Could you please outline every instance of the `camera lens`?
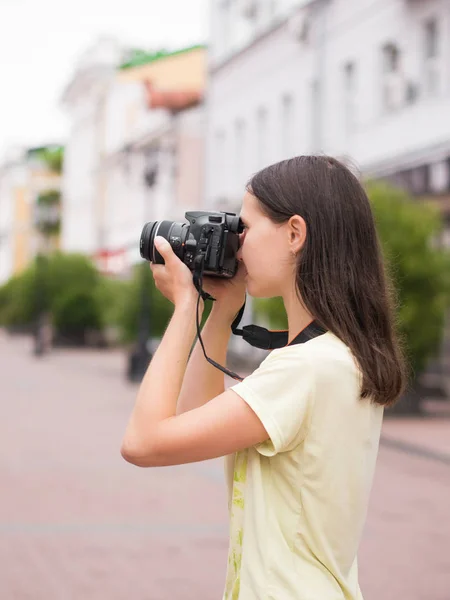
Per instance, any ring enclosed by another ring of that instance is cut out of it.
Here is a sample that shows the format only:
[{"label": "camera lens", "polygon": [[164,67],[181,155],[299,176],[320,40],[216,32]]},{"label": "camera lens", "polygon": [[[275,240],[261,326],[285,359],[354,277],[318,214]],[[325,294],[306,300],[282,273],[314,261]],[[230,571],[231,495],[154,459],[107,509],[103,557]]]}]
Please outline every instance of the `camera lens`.
[{"label": "camera lens", "polygon": [[184,224],[172,221],[158,221],[145,224],[142,231],[140,241],[140,253],[142,258],[151,262],[158,264],[164,264],[164,260],[154,247],[154,241],[157,236],[161,236],[169,242],[177,256],[183,259],[184,242],[187,234],[188,227]]},{"label": "camera lens", "polygon": [[151,260],[152,245],[151,240],[155,239],[152,233],[159,222],[149,222],[144,225],[141,235],[140,240],[140,253],[142,258],[149,261]]}]

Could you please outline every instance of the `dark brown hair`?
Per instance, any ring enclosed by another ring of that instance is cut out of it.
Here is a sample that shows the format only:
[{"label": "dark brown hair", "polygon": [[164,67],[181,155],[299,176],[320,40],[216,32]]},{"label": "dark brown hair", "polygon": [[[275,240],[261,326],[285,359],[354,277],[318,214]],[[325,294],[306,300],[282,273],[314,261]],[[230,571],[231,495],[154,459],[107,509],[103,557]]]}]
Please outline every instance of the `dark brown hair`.
[{"label": "dark brown hair", "polygon": [[370,204],[362,185],[349,169],[337,160],[326,156],[299,156],[267,167],[252,177],[246,189],[259,200],[263,212],[274,222],[283,223],[296,214],[304,218],[307,228],[306,240],[298,258],[296,282],[299,299],[318,322],[334,334],[350,348],[362,372],[361,396],[382,405],[391,405],[401,396],[407,384],[407,368],[395,325],[395,305],[393,289],[387,274]]}]

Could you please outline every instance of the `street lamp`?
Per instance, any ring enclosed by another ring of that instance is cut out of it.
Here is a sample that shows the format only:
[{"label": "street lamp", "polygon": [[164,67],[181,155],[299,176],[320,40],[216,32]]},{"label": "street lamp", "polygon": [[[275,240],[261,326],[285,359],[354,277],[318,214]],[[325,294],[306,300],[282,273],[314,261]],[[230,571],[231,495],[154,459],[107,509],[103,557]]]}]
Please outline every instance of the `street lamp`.
[{"label": "street lamp", "polygon": [[127,376],[130,381],[139,382],[143,379],[149,364],[152,357],[151,351],[149,346],[151,337],[150,305],[151,299],[149,280],[146,271],[148,267],[144,264],[139,266],[140,272],[140,304],[137,339],[136,343],[129,356],[128,371]]},{"label": "street lamp", "polygon": [[34,220],[36,229],[39,233],[39,244],[36,257],[35,282],[34,291],[35,289],[35,310],[36,314],[34,326],[34,355],[38,357],[44,355],[49,348],[48,329],[49,325],[48,320],[48,305],[47,288],[45,280],[47,271],[47,262],[49,250],[48,244],[50,235],[55,229],[59,227],[60,219],[60,214],[59,205],[56,201],[57,196],[52,192],[38,197],[35,207]]},{"label": "street lamp", "polygon": [[[151,285],[148,264],[139,265],[140,273],[140,305],[137,340],[135,345],[129,357],[127,377],[130,381],[139,382],[143,379],[149,364],[152,357],[150,346],[151,334]],[[144,183],[146,188],[151,192],[156,184],[158,172],[157,157],[157,153],[152,149],[150,154],[146,156],[147,163],[144,172]]]}]

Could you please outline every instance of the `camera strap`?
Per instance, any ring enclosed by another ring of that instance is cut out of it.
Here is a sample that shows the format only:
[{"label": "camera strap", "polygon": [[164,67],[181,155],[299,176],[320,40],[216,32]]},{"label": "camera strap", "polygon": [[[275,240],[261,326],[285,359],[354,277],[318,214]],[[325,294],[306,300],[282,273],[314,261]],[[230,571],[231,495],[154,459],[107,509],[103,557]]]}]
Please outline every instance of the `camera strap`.
[{"label": "camera strap", "polygon": [[[280,331],[272,331],[256,325],[248,325],[239,330],[238,327],[244,313],[246,302],[244,303],[232,324],[231,328],[234,335],[239,335],[249,344],[260,349],[271,350],[306,342],[328,331],[316,321],[313,321],[305,328],[288,344],[288,331],[284,330]],[[197,333],[205,358],[210,364],[237,381],[243,381],[244,378],[222,366],[207,356],[201,335],[199,315],[200,297],[205,300],[210,299],[215,302],[215,299],[202,289],[204,262],[204,254],[197,257],[194,267],[194,285],[199,293],[197,302],[196,313],[196,321]]]},{"label": "camera strap", "polygon": [[248,325],[239,330],[238,327],[244,312],[246,303],[245,301],[231,326],[234,335],[239,335],[252,346],[262,349],[269,350],[277,349],[306,342],[314,338],[327,332],[326,328],[322,327],[317,321],[313,321],[304,329],[288,344],[289,334],[288,330],[269,330],[260,326],[254,325]]},{"label": "camera strap", "polygon": [[205,255],[202,253],[197,255],[194,262],[193,277],[193,281],[194,285],[199,293],[199,297],[201,296],[204,301],[211,299],[212,301],[216,301],[213,297],[202,289],[203,277],[204,263]]}]

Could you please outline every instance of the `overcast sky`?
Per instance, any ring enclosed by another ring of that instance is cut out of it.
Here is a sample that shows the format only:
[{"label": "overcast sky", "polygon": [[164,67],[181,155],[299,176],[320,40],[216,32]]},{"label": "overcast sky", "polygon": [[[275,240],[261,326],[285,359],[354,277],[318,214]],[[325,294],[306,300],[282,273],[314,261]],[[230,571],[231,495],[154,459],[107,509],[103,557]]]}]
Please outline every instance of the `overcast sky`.
[{"label": "overcast sky", "polygon": [[111,35],[127,45],[148,48],[162,47],[171,49],[207,41],[208,29],[208,0],[58,0],[0,0],[0,161],[10,145],[36,145],[63,141],[68,127],[67,117],[60,107],[61,94],[71,76],[78,57],[102,35]]}]

